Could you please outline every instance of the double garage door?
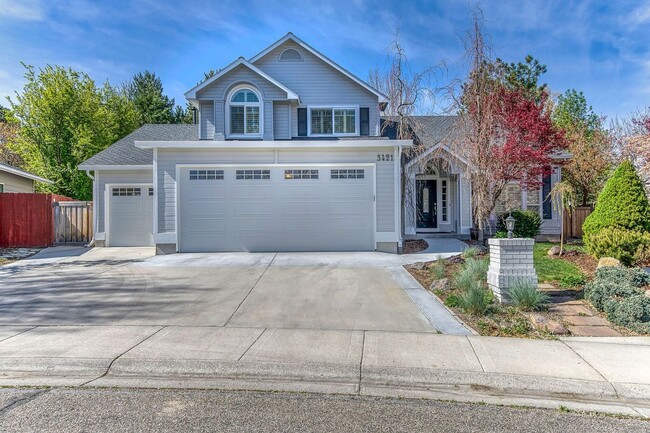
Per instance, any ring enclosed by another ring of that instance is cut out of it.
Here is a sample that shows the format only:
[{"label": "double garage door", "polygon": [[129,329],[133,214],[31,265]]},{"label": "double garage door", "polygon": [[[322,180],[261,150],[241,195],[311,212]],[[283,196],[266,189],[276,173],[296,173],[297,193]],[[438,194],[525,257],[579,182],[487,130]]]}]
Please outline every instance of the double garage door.
[{"label": "double garage door", "polygon": [[230,166],[184,167],[179,170],[178,225],[179,251],[184,252],[231,251],[331,251],[374,250],[374,167],[370,165],[350,166],[335,165],[325,166],[235,167]]}]

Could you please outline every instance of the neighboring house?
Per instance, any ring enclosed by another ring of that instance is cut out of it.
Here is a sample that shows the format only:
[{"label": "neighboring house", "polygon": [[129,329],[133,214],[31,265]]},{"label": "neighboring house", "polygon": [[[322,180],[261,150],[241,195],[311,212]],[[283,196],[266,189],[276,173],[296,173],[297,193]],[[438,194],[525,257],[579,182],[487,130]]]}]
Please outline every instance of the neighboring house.
[{"label": "neighboring house", "polygon": [[41,182],[49,184],[54,183],[51,181],[43,178],[8,165],[0,164],[0,193],[33,193],[35,190],[35,182]]},{"label": "neighboring house", "polygon": [[198,109],[198,125],[146,125],[79,165],[94,177],[96,245],[156,245],[158,253],[201,251],[319,251],[372,250],[396,252],[401,241],[400,202],[400,147],[413,143],[380,137],[380,104],[386,103],[385,96],[290,33],[248,60],[241,57],[185,94],[189,102]]},{"label": "neighboring house", "polygon": [[[185,94],[186,98],[198,111],[198,125],[145,125],[78,166],[93,178],[95,245],[116,246],[155,245],[158,253],[214,251],[338,251],[373,250],[398,252],[403,235],[423,231],[440,231],[464,234],[471,228],[470,187],[461,165],[455,162],[444,172],[426,164],[402,164],[402,149],[413,144],[412,140],[396,140],[382,135],[380,112],[388,98],[290,33],[250,59],[239,58]],[[436,141],[438,124],[454,118],[431,118],[431,135],[417,137],[431,147],[442,146]],[[421,194],[405,196],[403,207],[401,178],[403,173]],[[434,161],[445,157],[437,151],[420,156]]]}]

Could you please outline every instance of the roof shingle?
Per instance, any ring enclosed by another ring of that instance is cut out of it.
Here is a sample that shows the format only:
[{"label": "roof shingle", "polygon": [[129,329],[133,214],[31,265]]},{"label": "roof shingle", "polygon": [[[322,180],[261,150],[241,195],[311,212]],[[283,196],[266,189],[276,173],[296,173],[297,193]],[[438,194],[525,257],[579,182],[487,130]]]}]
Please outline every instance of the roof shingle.
[{"label": "roof shingle", "polygon": [[83,162],[79,167],[85,167],[103,165],[152,165],[153,161],[152,149],[142,149],[135,147],[135,141],[193,141],[198,140],[198,125],[190,124],[146,124],[116,142],[107,148]]}]

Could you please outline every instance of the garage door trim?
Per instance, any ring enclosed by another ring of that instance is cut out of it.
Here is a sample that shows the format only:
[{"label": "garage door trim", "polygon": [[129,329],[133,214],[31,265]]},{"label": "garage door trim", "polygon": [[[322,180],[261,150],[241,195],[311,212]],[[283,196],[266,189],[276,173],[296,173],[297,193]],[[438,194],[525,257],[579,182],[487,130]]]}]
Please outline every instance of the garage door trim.
[{"label": "garage door trim", "polygon": [[292,163],[270,164],[238,164],[234,163],[222,164],[176,164],[175,175],[175,190],[176,194],[175,207],[176,250],[180,253],[181,239],[180,210],[181,196],[180,192],[181,176],[182,169],[201,168],[272,168],[323,168],[332,167],[336,168],[355,167],[363,167],[372,168],[373,206],[373,225],[372,229],[373,237],[373,243],[376,249],[377,235],[377,204],[376,163],[371,163],[364,162],[360,163]]},{"label": "garage door trim", "polygon": [[[107,247],[110,246],[110,204],[111,194],[112,188],[117,187],[137,187],[146,189],[146,195],[148,195],[148,188],[152,188],[154,187],[153,183],[109,183],[105,184],[104,199],[104,217],[105,239],[105,244]],[[156,205],[155,200],[155,190],[154,193],[154,209]],[[153,220],[153,214],[152,217]]]}]

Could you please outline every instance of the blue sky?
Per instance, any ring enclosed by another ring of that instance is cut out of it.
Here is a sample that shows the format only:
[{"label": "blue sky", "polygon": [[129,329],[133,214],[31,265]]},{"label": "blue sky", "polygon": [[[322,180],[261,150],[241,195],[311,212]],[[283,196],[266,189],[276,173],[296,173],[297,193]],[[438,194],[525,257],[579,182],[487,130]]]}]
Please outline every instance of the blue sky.
[{"label": "blue sky", "polygon": [[[237,1],[179,0],[103,1],[67,0],[0,0],[0,104],[7,105],[4,97],[23,87],[21,61],[36,66],[56,64],[84,70],[98,82],[108,80],[115,85],[126,80],[136,72],[148,69],[161,76],[167,94],[183,102],[182,94],[201,80],[204,71],[223,67],[239,56],[250,57],[290,31],[364,80],[372,68],[385,65],[387,49],[395,29],[399,26],[412,66],[417,69],[446,60],[451,66],[441,81],[443,85],[458,74],[457,65],[463,53],[463,36],[471,22],[470,0],[373,1],[359,0],[332,1],[286,0]],[[650,0],[592,1],[551,0],[485,0],[481,3],[495,55],[508,61],[518,61],[531,53],[549,68],[544,79],[555,93],[575,88],[584,92],[596,111],[609,116],[622,116],[636,109],[650,106]]]}]

